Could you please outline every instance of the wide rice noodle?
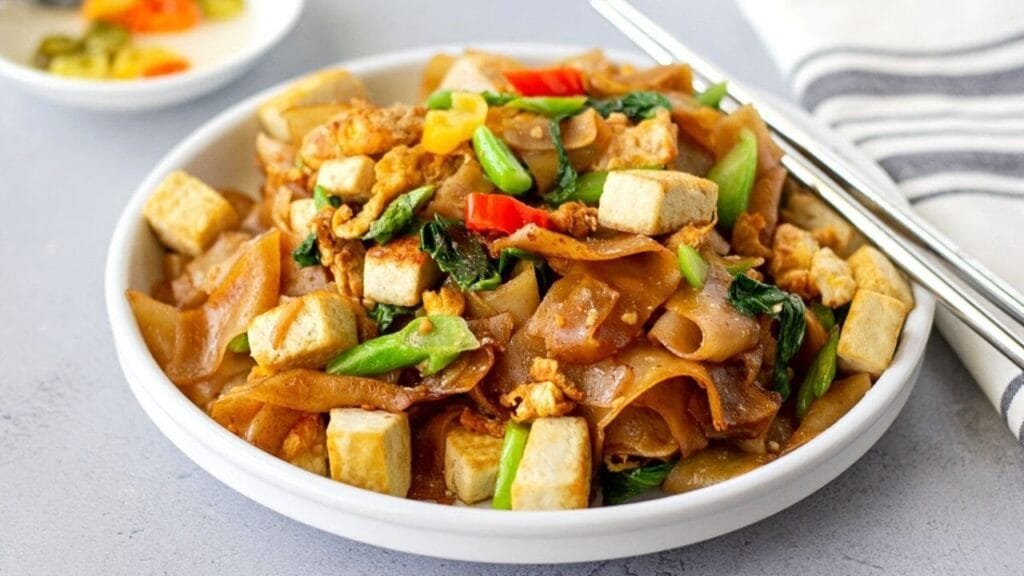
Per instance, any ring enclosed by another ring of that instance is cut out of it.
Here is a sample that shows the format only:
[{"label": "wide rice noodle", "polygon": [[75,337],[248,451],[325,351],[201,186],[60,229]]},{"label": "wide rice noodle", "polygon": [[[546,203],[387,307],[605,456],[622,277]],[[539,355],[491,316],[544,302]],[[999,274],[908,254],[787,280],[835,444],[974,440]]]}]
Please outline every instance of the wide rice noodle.
[{"label": "wide rice noodle", "polygon": [[760,329],[756,320],[739,312],[728,302],[727,293],[732,277],[722,266],[711,265],[703,290],[695,290],[686,283],[667,301],[665,313],[657,320],[648,334],[651,338],[682,358],[715,362],[722,362],[756,345],[759,339]]},{"label": "wide rice noodle", "polygon": [[251,241],[233,265],[222,283],[199,308],[179,312],[176,321],[174,353],[164,368],[170,379],[179,385],[192,383],[209,377],[215,373],[224,356],[228,342],[234,337],[246,331],[252,318],[278,304],[280,279],[280,231],[272,230]]}]

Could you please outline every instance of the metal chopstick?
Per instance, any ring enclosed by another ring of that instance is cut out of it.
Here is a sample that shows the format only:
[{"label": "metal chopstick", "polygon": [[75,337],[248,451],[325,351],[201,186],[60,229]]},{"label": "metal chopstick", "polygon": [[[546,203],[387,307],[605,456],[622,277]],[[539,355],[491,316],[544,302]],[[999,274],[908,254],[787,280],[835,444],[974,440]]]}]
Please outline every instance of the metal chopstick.
[{"label": "metal chopstick", "polygon": [[[758,103],[758,110],[785,153],[783,164],[797,180],[816,189],[825,201],[843,214],[881,249],[888,254],[912,277],[935,294],[952,312],[1019,366],[1024,367],[1024,340],[986,308],[963,286],[965,281],[986,299],[1018,321],[1024,323],[1024,299],[1007,284],[963,252],[924,221],[876,193],[846,165],[825,147],[815,144],[813,138],[767,103]],[[725,76],[718,68],[701,58],[624,0],[591,0],[591,4],[598,12],[659,63],[687,62],[703,87],[724,80]],[[884,219],[892,223],[902,232],[934,253],[942,263],[952,268],[959,280],[948,278],[934,269],[934,263],[918,253],[918,247],[900,234],[889,229]],[[730,80],[725,108],[734,108],[751,101],[747,90],[737,82]]]}]

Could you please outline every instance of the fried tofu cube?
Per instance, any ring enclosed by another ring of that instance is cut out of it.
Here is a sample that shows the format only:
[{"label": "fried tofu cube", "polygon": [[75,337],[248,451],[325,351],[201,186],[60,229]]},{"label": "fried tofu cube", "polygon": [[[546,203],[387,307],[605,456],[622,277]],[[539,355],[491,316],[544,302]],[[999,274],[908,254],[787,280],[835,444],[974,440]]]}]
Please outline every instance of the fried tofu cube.
[{"label": "fried tofu cube", "polygon": [[876,377],[889,366],[898,342],[898,338],[909,309],[906,305],[897,299],[874,291],[859,289],[854,296],[846,319],[842,327],[838,344],[839,367],[848,372],[866,372]]},{"label": "fried tofu cube", "polygon": [[327,291],[318,291],[288,301],[254,318],[249,326],[248,335],[252,356],[261,368],[273,370],[281,370],[291,368],[322,368],[332,357],[358,344],[356,319],[351,306],[336,293]]},{"label": "fried tofu cube", "polygon": [[329,424],[327,428],[327,448],[331,478],[356,487],[405,498],[411,483],[411,437],[408,416],[404,413],[364,410],[360,408],[343,408],[331,410]]},{"label": "fried tofu cube", "polygon": [[522,460],[511,488],[511,504],[513,510],[552,510],[586,508],[590,499],[591,461],[591,444],[586,420],[578,417],[538,418],[532,425]]},{"label": "fried tofu cube", "polygon": [[887,295],[899,300],[908,307],[913,307],[914,303],[911,287],[902,274],[883,253],[871,246],[866,246],[861,247],[848,258],[847,262],[850,266],[859,289],[872,291]]},{"label": "fried tofu cube", "polygon": [[336,103],[346,103],[355,98],[368,98],[366,88],[359,79],[345,69],[329,69],[316,72],[306,76],[289,85],[284,91],[274,96],[259,107],[258,116],[265,132],[274,138],[288,142],[293,140],[284,112],[294,107]]},{"label": "fried tofu cube", "polygon": [[671,233],[688,224],[710,222],[714,217],[718,194],[717,186],[714,182],[682,172],[665,170],[623,170],[609,172],[599,204],[598,220],[603,227],[637,234],[656,235]]},{"label": "fried tofu cube", "polygon": [[390,242],[384,246],[377,245],[366,252],[364,267],[364,296],[374,302],[402,306],[416,306],[420,304],[423,292],[437,283],[441,275],[440,271],[430,256],[420,250],[418,237],[408,236]]},{"label": "fried tofu cube", "polygon": [[812,259],[810,267],[810,279],[817,289],[821,296],[822,303],[831,308],[836,308],[850,302],[856,292],[857,284],[847,263],[839,257],[829,248],[822,248],[815,253]]},{"label": "fried tofu cube", "polygon": [[324,161],[320,167],[317,176],[317,185],[325,189],[329,195],[341,197],[344,201],[365,202],[370,198],[375,180],[375,168],[373,159],[368,156],[362,155]]},{"label": "fried tofu cube", "polygon": [[165,178],[147,201],[143,209],[143,215],[163,244],[177,252],[191,256],[197,256],[209,248],[221,232],[239,226],[239,217],[228,200],[206,184],[182,171],[174,171]]},{"label": "fried tofu cube", "polygon": [[485,500],[493,496],[503,441],[501,438],[475,432],[463,426],[455,426],[447,433],[445,448],[445,465],[444,472],[447,489],[458,497],[463,502],[471,504]]},{"label": "fried tofu cube", "polygon": [[313,219],[317,215],[318,211],[312,198],[305,198],[291,201],[289,211],[289,226],[294,233],[304,238],[313,232]]}]

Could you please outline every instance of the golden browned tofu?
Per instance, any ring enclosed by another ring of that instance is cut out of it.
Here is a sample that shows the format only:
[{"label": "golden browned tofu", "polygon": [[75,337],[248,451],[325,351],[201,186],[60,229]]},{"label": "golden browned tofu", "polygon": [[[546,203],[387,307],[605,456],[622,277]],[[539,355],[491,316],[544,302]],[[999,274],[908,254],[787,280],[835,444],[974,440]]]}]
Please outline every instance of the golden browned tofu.
[{"label": "golden browned tofu", "polygon": [[336,292],[318,291],[289,301],[254,318],[249,327],[248,335],[252,356],[261,367],[273,370],[281,370],[289,368],[321,368],[333,357],[358,343],[356,319],[351,307]]},{"label": "golden browned tofu", "polygon": [[239,223],[239,216],[228,201],[211,187],[182,171],[175,171],[167,176],[148,200],[143,209],[144,216],[162,243],[177,252],[191,256],[198,256],[210,246],[221,232],[236,227]]},{"label": "golden browned tofu", "polygon": [[586,420],[578,417],[539,418],[532,424],[524,454],[511,489],[511,504],[513,510],[553,510],[586,508],[589,502],[591,473],[591,444]]},{"label": "golden browned tofu", "polygon": [[359,202],[364,202],[372,196],[372,189],[375,182],[375,168],[373,159],[364,155],[325,161],[319,168],[317,179],[317,185],[321,187],[330,195],[341,197],[344,201]]},{"label": "golden browned tofu", "polygon": [[898,299],[908,307],[913,307],[914,301],[910,285],[901,273],[883,253],[871,246],[863,246],[850,256],[847,261],[851,268],[859,289],[877,292]]},{"label": "golden browned tofu", "polygon": [[335,480],[354,486],[386,494],[403,497],[407,494],[411,483],[411,438],[407,414],[365,410],[358,408],[332,409],[327,430],[327,446],[331,477]]},{"label": "golden browned tofu", "polygon": [[448,490],[453,493],[463,502],[471,504],[485,500],[493,496],[503,441],[501,438],[475,432],[463,426],[456,426],[449,431],[446,437],[445,452],[445,481]]},{"label": "golden browned tofu", "polygon": [[375,246],[366,253],[364,268],[364,296],[374,302],[402,306],[416,306],[420,304],[423,292],[433,286],[440,279],[440,272],[431,257],[419,249],[419,239],[414,236],[408,236],[390,242],[383,246]]},{"label": "golden browned tofu", "polygon": [[839,365],[844,370],[850,372],[866,372],[876,377],[889,366],[898,342],[898,338],[909,309],[906,305],[894,298],[869,290],[859,289],[854,296],[846,319],[842,327],[838,344]]},{"label": "golden browned tofu", "polygon": [[313,231],[313,220],[318,211],[312,198],[304,198],[291,202],[289,212],[289,226],[294,233],[304,238]]},{"label": "golden browned tofu", "polygon": [[271,137],[288,142],[292,141],[289,125],[284,115],[285,111],[296,107],[335,103],[347,103],[353,98],[367,98],[367,93],[362,81],[344,69],[328,69],[313,73],[298,80],[260,106],[258,115],[264,129]]},{"label": "golden browned tofu", "polygon": [[598,220],[603,227],[637,234],[656,235],[671,233],[688,224],[710,222],[714,217],[718,194],[717,185],[709,180],[678,171],[660,170],[621,170],[609,172],[599,203]]}]

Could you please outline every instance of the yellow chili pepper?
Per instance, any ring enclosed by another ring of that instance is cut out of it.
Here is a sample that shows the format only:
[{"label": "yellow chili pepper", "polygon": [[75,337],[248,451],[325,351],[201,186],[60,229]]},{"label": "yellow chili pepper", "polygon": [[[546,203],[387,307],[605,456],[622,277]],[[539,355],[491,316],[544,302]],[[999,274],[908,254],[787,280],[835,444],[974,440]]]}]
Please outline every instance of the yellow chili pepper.
[{"label": "yellow chili pepper", "polygon": [[144,47],[130,46],[120,49],[115,55],[111,71],[111,77],[119,79],[129,79],[157,75],[152,71],[164,69],[170,65],[182,63],[187,67],[187,63],[182,57],[164,48],[148,46]]},{"label": "yellow chili pepper", "polygon": [[451,152],[461,143],[469,140],[477,127],[485,123],[487,116],[488,107],[483,97],[477,94],[461,92],[452,93],[452,107],[447,110],[431,110],[426,114],[422,141],[422,145],[427,151],[438,154],[445,154]]}]

